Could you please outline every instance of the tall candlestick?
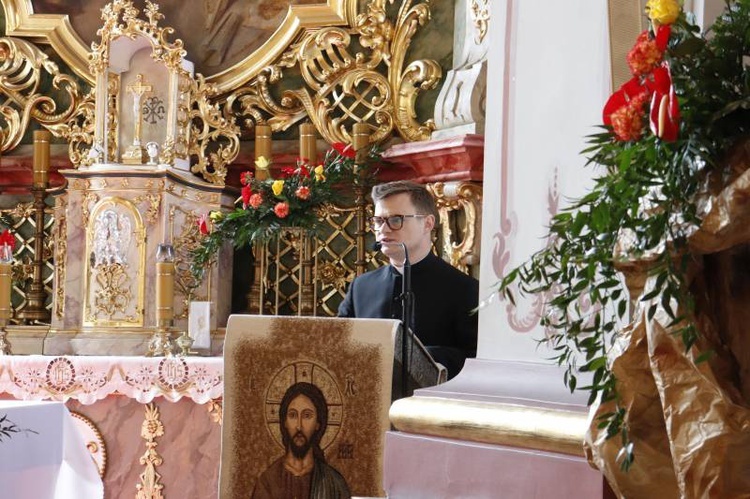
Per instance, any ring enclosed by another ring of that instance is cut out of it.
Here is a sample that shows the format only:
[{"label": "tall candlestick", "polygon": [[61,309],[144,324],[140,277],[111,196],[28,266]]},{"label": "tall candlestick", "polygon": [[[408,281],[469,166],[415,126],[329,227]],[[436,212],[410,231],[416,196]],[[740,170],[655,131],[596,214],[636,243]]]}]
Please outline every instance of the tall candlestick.
[{"label": "tall candlestick", "polygon": [[[263,157],[270,162],[272,159],[272,152],[271,129],[270,125],[264,124],[256,124],[255,129],[255,159]],[[257,168],[255,174],[257,179],[261,180],[265,180],[269,177],[269,173],[267,169]]]},{"label": "tall candlestick", "polygon": [[50,146],[51,132],[44,130],[36,130],[33,134],[34,147],[33,150],[33,183],[34,187],[47,188],[50,163]]},{"label": "tall candlestick", "polygon": [[356,154],[356,160],[357,164],[362,164],[366,157],[367,151],[367,147],[369,144],[369,126],[365,123],[355,123],[352,130],[352,146]]},{"label": "tall candlestick", "polygon": [[11,273],[12,275],[11,263],[0,262],[0,321],[11,319]]},{"label": "tall candlestick", "polygon": [[304,123],[299,126],[300,140],[300,158],[310,164],[314,164],[317,160],[317,155],[316,130],[314,125],[310,123]]},{"label": "tall candlestick", "polygon": [[157,276],[156,281],[156,306],[157,310],[156,315],[157,321],[171,321],[174,317],[174,309],[173,305],[174,297],[174,263],[170,262],[157,262],[156,267]]}]

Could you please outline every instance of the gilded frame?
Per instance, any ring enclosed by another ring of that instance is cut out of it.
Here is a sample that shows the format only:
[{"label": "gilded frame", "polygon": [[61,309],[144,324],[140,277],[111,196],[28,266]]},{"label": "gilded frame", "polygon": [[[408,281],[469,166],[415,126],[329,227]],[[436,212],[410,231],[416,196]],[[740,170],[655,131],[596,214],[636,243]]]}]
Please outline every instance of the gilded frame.
[{"label": "gilded frame", "polygon": [[[224,70],[212,75],[207,75],[207,82],[215,85],[219,93],[226,93],[244,84],[282,55],[303,30],[317,27],[351,25],[357,14],[357,0],[329,0],[324,4],[290,6],[285,17],[278,28],[264,44],[241,61]],[[94,77],[89,68],[88,54],[92,51],[75,31],[67,15],[61,14],[34,14],[32,0],[0,0],[6,14],[6,36],[41,39],[43,43],[49,43],[55,51],[72,70],[90,84],[94,85]],[[180,38],[180,33],[175,33],[176,38]],[[167,18],[165,24],[170,25]]]}]

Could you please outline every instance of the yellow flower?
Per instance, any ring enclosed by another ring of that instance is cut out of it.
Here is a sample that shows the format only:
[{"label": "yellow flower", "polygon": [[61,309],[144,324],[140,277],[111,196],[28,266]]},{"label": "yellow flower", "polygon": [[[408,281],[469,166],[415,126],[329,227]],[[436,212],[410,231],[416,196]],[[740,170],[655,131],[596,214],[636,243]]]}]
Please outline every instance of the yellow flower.
[{"label": "yellow flower", "polygon": [[272,190],[274,194],[274,195],[278,196],[282,193],[284,184],[284,180],[275,180],[272,185]]},{"label": "yellow flower", "polygon": [[223,212],[219,211],[211,211],[209,214],[210,221],[211,220],[215,222],[220,221],[222,220],[224,216]]},{"label": "yellow flower", "polygon": [[263,156],[258,157],[255,162],[256,167],[264,170],[269,168],[270,162],[268,159]]},{"label": "yellow flower", "polygon": [[315,177],[316,181],[325,181],[326,179],[325,175],[324,174],[324,169],[323,165],[318,165],[318,166],[314,168]]},{"label": "yellow flower", "polygon": [[681,2],[677,0],[648,0],[645,10],[649,18],[656,23],[663,25],[669,25],[675,22],[681,11]]}]

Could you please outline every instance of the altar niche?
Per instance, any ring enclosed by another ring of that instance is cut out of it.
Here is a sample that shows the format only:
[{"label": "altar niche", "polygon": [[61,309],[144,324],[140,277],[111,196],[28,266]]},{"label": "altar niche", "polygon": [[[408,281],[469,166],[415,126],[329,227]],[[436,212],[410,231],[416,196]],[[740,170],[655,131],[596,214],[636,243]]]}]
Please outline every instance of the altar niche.
[{"label": "altar niche", "polygon": [[112,165],[122,164],[147,169],[162,169],[173,167],[190,172],[188,149],[190,137],[189,110],[192,91],[195,87],[192,63],[184,58],[185,53],[181,39],[169,44],[164,37],[170,28],[159,28],[157,22],[162,16],[157,12],[146,11],[147,19],[139,19],[131,4],[122,4],[119,11],[113,6],[113,17],[122,16],[123,23],[106,23],[101,30],[101,44],[92,44],[90,68],[95,78],[96,89],[107,89],[96,93],[94,137],[90,156],[90,169],[106,169]]}]

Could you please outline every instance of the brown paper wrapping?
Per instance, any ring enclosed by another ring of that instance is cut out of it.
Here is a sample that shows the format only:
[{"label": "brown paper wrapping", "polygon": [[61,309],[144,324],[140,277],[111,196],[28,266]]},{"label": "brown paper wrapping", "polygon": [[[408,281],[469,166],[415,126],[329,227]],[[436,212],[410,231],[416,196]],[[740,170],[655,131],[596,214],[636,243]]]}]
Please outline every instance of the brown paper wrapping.
[{"label": "brown paper wrapping", "polygon": [[[747,330],[750,323],[750,170],[736,176],[729,186],[701,200],[706,214],[702,227],[689,239],[695,266],[689,270],[689,283],[696,303],[694,316],[690,317],[700,332],[700,340],[687,353],[676,326],[669,327],[669,317],[661,307],[649,322],[646,313],[652,303],[660,303],[660,295],[647,303],[641,302],[633,323],[622,331],[609,355],[610,364],[617,379],[622,404],[628,411],[626,422],[634,445],[635,460],[629,472],[621,472],[616,458],[621,446],[620,437],[606,440],[603,430],[597,429],[596,416],[613,411],[614,403],[592,406],[592,422],[586,441],[587,453],[592,464],[603,471],[617,496],[639,498],[750,498],[750,335]],[[648,261],[627,264],[629,286],[636,287],[636,295],[649,291],[654,278],[647,276]],[[709,361],[696,363],[697,356],[708,351],[715,353]]]}]

